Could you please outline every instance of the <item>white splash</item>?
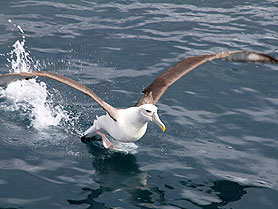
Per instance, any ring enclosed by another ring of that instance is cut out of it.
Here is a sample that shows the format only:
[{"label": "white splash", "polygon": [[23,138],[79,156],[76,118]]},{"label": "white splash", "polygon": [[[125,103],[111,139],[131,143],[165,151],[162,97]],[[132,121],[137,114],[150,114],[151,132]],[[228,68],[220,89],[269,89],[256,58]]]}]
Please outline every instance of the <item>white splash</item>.
[{"label": "white splash", "polygon": [[[5,110],[18,111],[27,116],[30,121],[30,126],[40,130],[47,128],[49,126],[57,126],[63,121],[69,120],[69,117],[67,113],[60,104],[54,105],[52,100],[52,96],[49,92],[45,83],[37,81],[34,77],[34,79],[24,80],[14,82],[10,83],[5,89],[0,88],[0,94],[2,98],[4,97],[8,100],[10,104],[4,105]],[[22,36],[22,41],[17,40],[13,45],[13,50],[7,55],[11,56],[6,60],[10,63],[10,72],[30,72],[38,68],[38,62],[35,63],[30,56],[30,53],[26,51],[24,47],[25,43],[25,36]],[[14,24],[19,30],[23,35],[24,33],[21,27]],[[11,23],[11,20],[8,21]]]},{"label": "white splash", "polygon": [[[28,72],[32,71],[31,67],[34,63],[32,59],[29,55],[30,55],[29,52],[24,49],[25,41],[26,43],[23,29],[19,26],[15,24],[12,24],[23,34],[22,37],[22,41],[17,40],[12,46],[13,46],[13,50],[7,54],[11,56],[7,60],[10,64],[11,62],[11,67],[10,72]],[[7,21],[10,23],[12,23],[11,19]]]},{"label": "white splash", "polygon": [[132,154],[136,154],[137,152],[137,150],[138,146],[136,144],[132,143],[122,143],[118,141],[112,140],[114,145],[115,145],[115,151],[123,152],[124,153],[128,154],[128,153]]},{"label": "white splash", "polygon": [[25,51],[24,47],[25,41],[25,39],[24,38],[21,42],[18,40],[13,44],[13,48],[14,48],[10,53],[10,59],[6,59],[11,63],[11,67],[10,72],[28,72],[32,71],[31,67],[33,62],[31,58],[29,57],[29,53]]},{"label": "white splash", "polygon": [[7,87],[2,94],[12,103],[11,110],[16,111],[20,110],[27,114],[31,122],[31,126],[37,129],[42,129],[46,127],[51,125],[56,126],[60,123],[61,120],[66,118],[66,115],[61,106],[58,105],[54,107],[51,100],[49,99],[50,95],[48,91],[45,83],[43,82],[38,83],[34,78],[29,80],[23,80],[11,83]]}]

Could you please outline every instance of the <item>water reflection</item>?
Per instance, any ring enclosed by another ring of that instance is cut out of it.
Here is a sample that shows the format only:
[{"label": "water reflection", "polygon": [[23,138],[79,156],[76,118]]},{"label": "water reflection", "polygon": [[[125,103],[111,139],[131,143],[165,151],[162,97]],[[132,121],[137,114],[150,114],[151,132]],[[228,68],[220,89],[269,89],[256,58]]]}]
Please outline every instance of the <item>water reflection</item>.
[{"label": "water reflection", "polygon": [[246,190],[244,190],[250,186],[243,186],[235,182],[233,182],[225,180],[217,180],[215,181],[214,181],[212,186],[210,186],[199,184],[195,184],[190,181],[185,183],[186,182],[180,182],[183,184],[187,186],[183,195],[186,195],[184,199],[192,203],[192,204],[201,208],[208,209],[216,209],[221,208],[227,205],[232,202],[237,201],[241,199],[243,195],[247,194]]},{"label": "water reflection", "polygon": [[[89,151],[93,156],[93,160],[92,164],[96,172],[96,179],[93,180],[101,186],[96,189],[83,188],[83,190],[90,193],[86,199],[75,201],[77,200],[68,200],[70,204],[88,204],[91,206],[87,208],[108,208],[105,203],[111,203],[113,206],[115,203],[125,206],[129,203],[136,206],[153,208],[152,193],[151,188],[147,184],[147,173],[140,170],[140,169],[136,161],[136,157],[131,154],[127,154],[104,149],[102,146],[96,143],[88,143]],[[95,199],[100,199],[105,198],[104,202]],[[104,197],[99,198],[101,194]],[[120,205],[116,205],[117,207]]]},{"label": "water reflection", "polygon": [[[160,177],[161,171],[150,171],[146,172],[142,171],[137,163],[135,155],[122,153],[104,149],[101,144],[93,143],[88,143],[89,151],[93,157],[92,165],[96,172],[96,178],[92,179],[100,186],[97,188],[83,188],[83,193],[88,193],[86,198],[79,200],[68,200],[69,204],[78,205],[87,204],[91,208],[134,208],[189,208],[187,207],[210,209],[217,209],[227,205],[232,202],[240,200],[243,195],[247,194],[246,188],[251,187],[227,180],[216,180],[212,182],[200,183],[196,183],[197,181],[184,176],[176,176],[174,173],[163,171],[163,178]],[[157,184],[157,179],[159,179]]]},{"label": "water reflection", "polygon": [[165,206],[172,206],[175,208],[189,208],[218,209],[222,208],[232,202],[240,200],[248,191],[244,190],[250,186],[243,186],[237,183],[225,180],[217,180],[212,183],[201,184],[189,180],[183,181],[183,180],[178,182],[184,187],[177,187],[175,188],[166,184],[165,187],[166,188],[162,193],[165,198],[165,202],[157,208],[168,208]]},{"label": "water reflection", "polygon": [[230,202],[236,201],[241,199],[243,195],[247,194],[247,191],[246,193],[245,189],[251,187],[249,186],[243,186],[237,183],[225,180],[218,180],[220,181],[215,181],[213,186],[212,188],[214,191],[219,193],[218,195],[222,202],[218,204],[221,206],[227,205]]},{"label": "water reflection", "polygon": [[69,203],[75,205],[87,204],[91,206],[88,207],[88,209],[94,208],[103,209],[108,209],[111,207],[107,207],[106,208],[105,203],[101,203],[94,200],[94,199],[98,198],[100,194],[102,194],[105,190],[104,191],[102,187],[98,188],[100,189],[93,190],[88,188],[83,188],[84,191],[88,191],[92,193],[85,199],[81,200],[68,200]]}]

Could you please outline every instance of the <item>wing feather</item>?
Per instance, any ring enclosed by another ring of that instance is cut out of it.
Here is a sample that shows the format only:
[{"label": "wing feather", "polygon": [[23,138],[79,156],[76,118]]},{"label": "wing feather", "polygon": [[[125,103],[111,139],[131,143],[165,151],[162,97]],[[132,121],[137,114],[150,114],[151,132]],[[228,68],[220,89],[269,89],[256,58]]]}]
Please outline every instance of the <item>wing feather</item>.
[{"label": "wing feather", "polygon": [[118,114],[118,110],[110,105],[104,101],[99,97],[90,89],[86,86],[78,82],[71,79],[55,73],[42,71],[34,71],[32,72],[25,72],[15,73],[5,74],[0,76],[0,86],[4,86],[14,81],[21,79],[26,79],[39,76],[49,78],[57,81],[67,85],[73,88],[78,90],[87,95],[96,101],[114,120],[117,120]]},{"label": "wing feather", "polygon": [[244,51],[232,51],[228,52],[223,52],[216,54],[203,55],[190,57],[184,59],[171,68],[164,72],[153,81],[148,87],[143,90],[144,95],[141,98],[136,104],[135,106],[139,106],[145,104],[156,104],[160,98],[165,92],[169,87],[182,77],[199,66],[207,62],[217,59],[222,59],[224,58],[229,61],[252,62],[278,63],[278,60],[268,55],[260,53]]}]

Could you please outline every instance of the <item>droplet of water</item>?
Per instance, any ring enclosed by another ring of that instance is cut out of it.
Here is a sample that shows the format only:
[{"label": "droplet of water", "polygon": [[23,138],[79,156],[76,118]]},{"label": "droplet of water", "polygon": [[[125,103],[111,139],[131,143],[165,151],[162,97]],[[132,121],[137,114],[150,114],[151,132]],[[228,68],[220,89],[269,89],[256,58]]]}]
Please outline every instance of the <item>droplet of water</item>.
[{"label": "droplet of water", "polygon": [[6,59],[11,63],[11,67],[10,72],[29,72],[33,70],[31,68],[33,61],[30,57],[28,52],[26,52],[24,48],[25,41],[24,39],[20,42],[18,39],[13,45],[13,49],[10,53],[10,59]]},{"label": "droplet of water", "polygon": [[[45,83],[43,82],[39,82],[35,79],[30,79],[28,80],[21,80],[14,82],[10,83],[5,89],[0,89],[0,95],[5,96],[9,100],[12,107],[6,105],[6,110],[21,111],[26,115],[31,122],[30,126],[39,130],[43,129],[49,126],[55,126],[59,125],[62,121],[69,120],[69,117],[66,111],[63,110],[63,106],[60,104],[55,105]],[[8,52],[9,58],[7,60],[10,65],[10,73],[25,72],[30,72],[36,69],[39,64],[38,60],[35,63],[31,57],[29,52],[25,50],[25,36],[22,36],[22,41],[17,40],[12,46],[14,47],[9,54]],[[24,33],[23,29],[19,26],[14,25],[19,29],[19,30],[23,35]],[[13,21],[9,20],[10,24]]]}]

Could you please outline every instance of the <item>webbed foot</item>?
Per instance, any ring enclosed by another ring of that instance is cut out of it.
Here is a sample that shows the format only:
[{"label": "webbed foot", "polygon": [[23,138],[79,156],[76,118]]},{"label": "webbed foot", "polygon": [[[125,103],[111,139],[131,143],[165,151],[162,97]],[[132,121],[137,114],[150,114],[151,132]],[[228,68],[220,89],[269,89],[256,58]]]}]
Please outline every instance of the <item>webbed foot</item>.
[{"label": "webbed foot", "polygon": [[100,131],[96,131],[96,133],[102,137],[103,146],[106,148],[110,148],[114,149],[115,147],[109,140],[105,135],[106,134],[101,133]]},{"label": "webbed foot", "polygon": [[87,143],[93,141],[98,141],[102,140],[98,137],[97,136],[89,137],[88,137],[85,135],[80,138],[81,142],[86,144]]}]

